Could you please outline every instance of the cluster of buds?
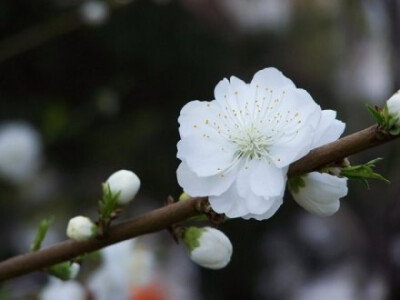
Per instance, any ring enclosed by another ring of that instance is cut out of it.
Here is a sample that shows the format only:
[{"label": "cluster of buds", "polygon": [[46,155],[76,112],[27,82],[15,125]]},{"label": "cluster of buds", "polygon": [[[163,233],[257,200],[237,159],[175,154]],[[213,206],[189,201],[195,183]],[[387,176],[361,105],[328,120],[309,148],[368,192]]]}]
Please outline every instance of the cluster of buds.
[{"label": "cluster of buds", "polygon": [[[70,219],[67,226],[66,233],[70,239],[81,242],[90,240],[96,237],[100,234],[104,233],[104,224],[109,225],[111,219],[115,217],[122,206],[126,205],[134,199],[140,187],[140,180],[136,174],[130,171],[125,170],[121,170],[112,174],[103,185],[103,197],[99,204],[99,221],[95,223],[89,217],[83,216],[76,216]],[[67,280],[74,279],[77,275],[79,271],[79,264],[72,262],[63,262],[53,266],[49,269],[49,273],[63,280]]]},{"label": "cluster of buds", "polygon": [[[140,180],[136,174],[130,171],[125,170],[121,170],[112,174],[103,185],[103,197],[99,204],[99,221],[94,222],[89,218],[85,216],[77,216],[69,220],[66,232],[68,237],[76,241],[86,241],[94,238],[102,234],[104,229],[102,226],[106,225],[117,215],[121,208],[131,202],[135,197],[140,187]],[[181,236],[182,240],[188,251],[188,254],[191,260],[200,266],[211,269],[220,269],[225,267],[230,261],[232,254],[232,245],[228,237],[222,232],[216,229],[209,227],[189,227],[184,229]],[[63,272],[56,272],[63,275],[58,277],[65,279],[70,279],[76,276],[72,271],[72,264],[62,263],[64,264],[56,267]],[[70,266],[72,276],[64,276],[68,272],[64,271],[66,266]]]},{"label": "cluster of buds", "polygon": [[69,220],[66,232],[67,236],[72,239],[78,241],[84,241],[92,239],[99,235],[100,231],[97,225],[105,223],[109,224],[110,220],[115,217],[121,206],[126,205],[134,199],[140,187],[140,180],[136,174],[131,171],[125,170],[121,170],[112,174],[103,185],[103,198],[99,204],[99,209],[100,219],[96,224],[89,218],[85,216],[77,216]]}]

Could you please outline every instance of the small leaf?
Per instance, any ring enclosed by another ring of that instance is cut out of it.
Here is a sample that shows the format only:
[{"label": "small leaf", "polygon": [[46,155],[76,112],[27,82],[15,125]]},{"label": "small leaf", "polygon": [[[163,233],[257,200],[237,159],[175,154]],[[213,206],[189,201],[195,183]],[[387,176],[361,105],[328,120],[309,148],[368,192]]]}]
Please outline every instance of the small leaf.
[{"label": "small leaf", "polygon": [[48,217],[50,218],[43,219],[40,223],[35,237],[30,247],[31,251],[38,251],[41,247],[41,245],[46,235],[49,228],[53,222],[54,221],[54,217]]},{"label": "small leaf", "polygon": [[366,107],[369,112],[379,125],[382,125],[384,121],[384,118],[381,112],[379,111],[374,107],[369,104],[366,104]]},{"label": "small leaf", "polygon": [[48,271],[51,275],[56,277],[62,280],[66,281],[71,279],[71,264],[68,260],[67,262],[62,262],[54,265],[49,268]]},{"label": "small leaf", "polygon": [[368,179],[374,179],[383,181],[387,183],[391,182],[380,174],[375,172],[374,172],[373,168],[375,167],[375,163],[381,160],[382,160],[382,158],[378,158],[373,160],[372,160],[364,164],[342,168],[341,173],[341,175],[350,179],[360,180],[362,181],[369,187],[368,183],[367,182]]},{"label": "small leaf", "polygon": [[120,193],[120,191],[114,194],[112,192],[110,188],[109,184],[105,183],[103,185],[103,196],[101,200],[99,202],[99,212],[100,218],[103,222],[107,222],[113,218],[114,213],[119,207],[118,200]]}]

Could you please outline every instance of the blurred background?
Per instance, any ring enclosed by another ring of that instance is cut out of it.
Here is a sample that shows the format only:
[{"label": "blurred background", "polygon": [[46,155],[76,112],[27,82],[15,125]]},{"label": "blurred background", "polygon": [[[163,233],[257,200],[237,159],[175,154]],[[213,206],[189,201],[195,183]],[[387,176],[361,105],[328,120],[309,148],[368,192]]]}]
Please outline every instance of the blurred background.
[{"label": "blurred background", "polygon": [[[213,100],[213,88],[220,79],[234,75],[248,82],[256,71],[274,65],[299,86],[306,89],[323,108],[337,110],[339,119],[347,123],[346,134],[365,128],[374,122],[365,109],[365,104],[382,105],[400,86],[400,1],[394,0],[131,0],[52,0],[30,1],[0,1],[0,259],[28,251],[39,220],[54,215],[55,221],[45,241],[47,245],[66,239],[65,230],[68,219],[81,213],[96,219],[96,205],[101,196],[101,182],[118,169],[131,169],[142,179],[142,187],[137,199],[125,210],[122,220],[163,205],[168,195],[178,197],[181,192],[174,175],[179,162],[176,158],[176,144],[179,138],[177,119],[181,107],[190,100]],[[306,213],[288,195],[278,213],[265,222],[233,220],[220,226],[234,244],[234,254],[229,267],[219,271],[202,270],[190,262],[181,246],[177,246],[166,232],[137,239],[132,249],[147,253],[135,262],[141,266],[129,271],[126,276],[131,276],[129,297],[110,290],[97,297],[94,275],[100,270],[101,257],[84,264],[76,282],[99,299],[216,299],[370,299],[400,299],[400,199],[399,144],[395,142],[351,157],[352,164],[362,163],[378,157],[385,157],[376,169],[393,183],[371,182],[369,190],[359,182],[349,182],[349,194],[342,202],[340,211],[331,218],[319,218]],[[44,272],[36,272],[1,284],[0,299],[37,299],[52,283]],[[146,287],[160,293],[132,293],[132,285]]]}]

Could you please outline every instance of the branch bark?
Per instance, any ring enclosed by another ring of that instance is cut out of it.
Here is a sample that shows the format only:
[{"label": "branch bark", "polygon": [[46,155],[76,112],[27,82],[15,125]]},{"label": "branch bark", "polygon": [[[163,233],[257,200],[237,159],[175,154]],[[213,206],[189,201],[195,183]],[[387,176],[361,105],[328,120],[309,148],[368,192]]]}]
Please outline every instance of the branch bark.
[{"label": "branch bark", "polygon": [[[32,252],[10,258],[0,263],[0,281],[9,279],[49,267],[60,262],[70,260],[76,257],[105,247],[115,243],[142,235],[159,231],[169,227],[173,224],[183,221],[191,217],[204,213],[204,209],[208,204],[207,198],[203,197],[201,198],[192,198],[186,201],[175,203],[149,212],[133,219],[111,227],[107,236],[102,238],[83,242],[78,242],[71,240],[67,240],[36,252]],[[313,150],[309,154],[292,164],[289,169],[288,177],[298,176],[305,173],[316,170],[330,163],[338,161],[351,155],[368,149],[391,141],[399,137],[386,134],[375,125]]]},{"label": "branch bark", "polygon": [[292,164],[289,169],[288,174],[289,177],[297,176],[306,173],[317,170],[333,162],[339,161],[349,156],[379,145],[384,144],[398,138],[399,136],[390,135],[380,130],[377,125],[374,125],[365,129],[344,137],[338,140],[320,147],[313,150],[307,155]]}]

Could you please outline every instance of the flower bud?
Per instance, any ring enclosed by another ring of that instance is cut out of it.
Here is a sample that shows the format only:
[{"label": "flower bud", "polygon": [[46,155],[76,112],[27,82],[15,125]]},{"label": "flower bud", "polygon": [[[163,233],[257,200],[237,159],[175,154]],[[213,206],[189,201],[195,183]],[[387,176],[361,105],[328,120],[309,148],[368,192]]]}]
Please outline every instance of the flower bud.
[{"label": "flower bud", "polygon": [[322,217],[331,216],[339,210],[340,204],[340,199],[348,194],[347,181],[346,177],[341,178],[327,173],[311,172],[301,177],[292,179],[289,182],[289,188],[295,201],[306,210],[311,213]]},{"label": "flower bud", "polygon": [[136,195],[140,187],[140,180],[136,174],[131,171],[125,170],[121,170],[114,173],[108,178],[106,182],[109,186],[110,190],[113,194],[120,193],[118,199],[118,204],[126,204],[132,200]]},{"label": "flower bud", "polygon": [[71,219],[70,219],[67,227],[67,231],[66,232],[68,237],[74,240],[79,241],[85,241],[90,239],[96,236],[97,234],[97,228],[95,224],[88,218],[84,216],[77,216]]},{"label": "flower bud", "polygon": [[191,198],[191,196],[186,193],[182,193],[179,198],[178,201],[185,201]]},{"label": "flower bud", "polygon": [[389,114],[393,117],[397,119],[396,124],[398,126],[400,126],[400,90],[399,90],[388,99],[386,104]]},{"label": "flower bud", "polygon": [[70,279],[75,279],[79,273],[80,269],[80,265],[78,263],[74,262],[72,264],[71,262],[70,269]]},{"label": "flower bud", "polygon": [[216,229],[209,227],[200,228],[196,227],[188,227],[183,234],[183,242],[189,251],[189,255],[192,261],[203,267],[211,269],[220,269],[226,266],[230,261],[232,253],[232,245],[228,237],[222,232]]},{"label": "flower bud", "polygon": [[80,266],[78,263],[74,262],[63,262],[55,265],[49,268],[49,273],[54,276],[62,280],[71,280],[76,278],[80,270]]}]

